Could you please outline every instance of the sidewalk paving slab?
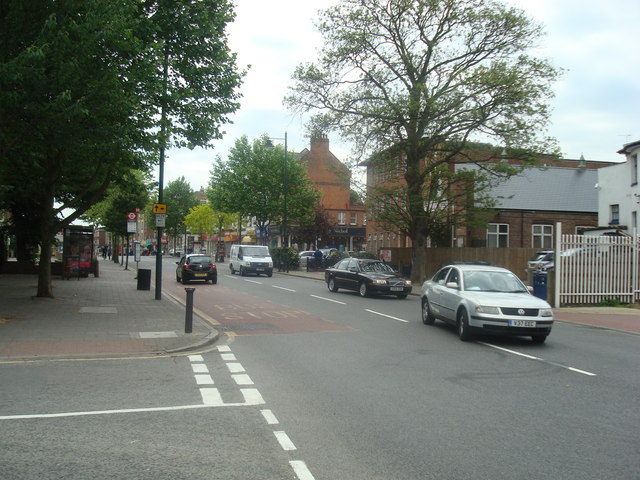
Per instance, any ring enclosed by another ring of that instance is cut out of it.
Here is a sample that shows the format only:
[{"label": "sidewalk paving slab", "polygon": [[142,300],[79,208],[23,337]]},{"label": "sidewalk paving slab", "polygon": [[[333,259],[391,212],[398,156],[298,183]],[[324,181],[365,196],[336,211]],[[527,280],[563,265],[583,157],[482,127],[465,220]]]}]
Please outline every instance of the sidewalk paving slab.
[{"label": "sidewalk paving slab", "polygon": [[53,298],[36,298],[37,276],[0,274],[0,360],[35,359],[46,357],[108,356],[176,353],[205,347],[215,341],[219,334],[211,325],[194,313],[192,333],[185,334],[185,307],[166,294],[161,300],[155,300],[154,290],[137,290],[135,267],[127,269],[111,260],[100,260],[98,277],[63,279],[57,276],[52,277]]}]

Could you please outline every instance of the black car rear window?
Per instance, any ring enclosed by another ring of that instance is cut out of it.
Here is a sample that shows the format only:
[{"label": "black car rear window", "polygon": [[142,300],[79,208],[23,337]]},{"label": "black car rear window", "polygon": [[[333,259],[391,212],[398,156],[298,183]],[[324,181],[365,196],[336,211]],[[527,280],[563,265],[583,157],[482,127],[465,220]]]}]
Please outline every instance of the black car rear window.
[{"label": "black car rear window", "polygon": [[195,257],[191,257],[188,259],[188,263],[191,264],[200,264],[204,265],[211,264],[212,262],[211,257],[205,256],[197,256]]}]

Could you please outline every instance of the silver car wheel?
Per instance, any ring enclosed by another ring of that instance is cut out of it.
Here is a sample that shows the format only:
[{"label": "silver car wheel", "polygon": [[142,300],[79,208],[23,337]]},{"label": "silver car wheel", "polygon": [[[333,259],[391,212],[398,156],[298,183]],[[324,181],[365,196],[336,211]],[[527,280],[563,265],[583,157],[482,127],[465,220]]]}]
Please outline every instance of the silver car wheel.
[{"label": "silver car wheel", "polygon": [[469,325],[468,320],[467,311],[463,308],[461,308],[458,313],[457,317],[457,329],[460,340],[465,341],[469,341],[471,338]]},{"label": "silver car wheel", "polygon": [[365,297],[367,296],[367,285],[363,282],[361,282],[359,288],[359,292],[360,296]]},{"label": "silver car wheel", "polygon": [[433,325],[435,321],[435,317],[431,314],[430,307],[427,299],[423,297],[422,302],[422,322],[426,325]]}]

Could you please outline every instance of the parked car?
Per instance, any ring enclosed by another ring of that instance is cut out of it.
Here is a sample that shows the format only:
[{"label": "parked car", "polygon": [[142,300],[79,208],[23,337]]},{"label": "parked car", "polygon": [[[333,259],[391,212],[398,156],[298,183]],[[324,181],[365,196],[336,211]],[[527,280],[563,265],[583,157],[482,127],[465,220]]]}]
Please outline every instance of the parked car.
[{"label": "parked car", "polygon": [[300,261],[299,263],[301,267],[306,268],[307,264],[309,260],[313,261],[315,251],[302,251],[298,253]]},{"label": "parked car", "polygon": [[411,281],[403,277],[386,263],[378,260],[354,258],[348,257],[341,260],[334,266],[325,270],[325,280],[330,291],[335,292],[340,288],[357,291],[363,297],[371,294],[394,295],[400,298],[406,298],[411,291],[412,287]]},{"label": "parked car", "polygon": [[554,250],[544,250],[535,253],[529,261],[527,265],[529,269],[534,270],[538,270],[543,271],[552,270],[554,266]]},{"label": "parked car", "polygon": [[547,302],[532,295],[530,291],[517,276],[507,269],[485,265],[449,265],[438,271],[433,278],[424,282],[422,288],[422,320],[424,324],[433,324],[437,319],[456,326],[459,338],[467,342],[476,333],[530,336],[535,343],[543,343],[551,331],[554,322],[552,308]]},{"label": "parked car", "polygon": [[217,284],[217,270],[216,265],[210,256],[199,254],[190,254],[183,256],[178,263],[177,261],[176,276],[176,281],[186,284],[193,280],[203,280],[206,284],[209,280],[213,284]]}]

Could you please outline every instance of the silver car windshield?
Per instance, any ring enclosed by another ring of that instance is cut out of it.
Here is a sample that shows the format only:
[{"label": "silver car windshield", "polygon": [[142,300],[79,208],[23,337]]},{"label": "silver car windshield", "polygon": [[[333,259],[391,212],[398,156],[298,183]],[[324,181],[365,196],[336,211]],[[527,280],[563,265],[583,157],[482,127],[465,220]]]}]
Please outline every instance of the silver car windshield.
[{"label": "silver car windshield", "polygon": [[471,271],[464,273],[464,290],[470,291],[505,292],[527,292],[527,289],[521,281],[513,274],[509,272],[472,271]]}]

